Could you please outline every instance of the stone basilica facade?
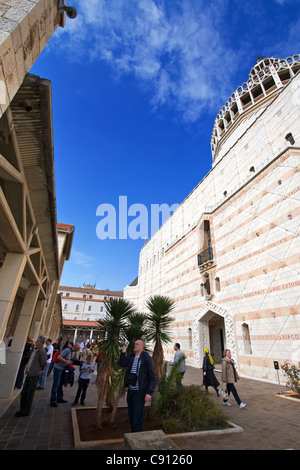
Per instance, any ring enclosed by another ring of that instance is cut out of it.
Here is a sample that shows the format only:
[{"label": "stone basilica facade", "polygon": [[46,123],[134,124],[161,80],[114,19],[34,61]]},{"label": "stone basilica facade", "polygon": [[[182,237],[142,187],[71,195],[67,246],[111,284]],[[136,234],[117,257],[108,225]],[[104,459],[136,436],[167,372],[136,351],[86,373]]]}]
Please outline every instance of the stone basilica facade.
[{"label": "stone basilica facade", "polygon": [[[145,303],[149,296],[159,294],[171,297],[177,304],[173,312],[172,337],[174,342],[179,342],[190,366],[202,367],[203,348],[208,347],[220,365],[223,348],[230,348],[241,375],[269,381],[277,381],[274,360],[282,364],[286,359],[297,364],[300,360],[300,310],[299,299],[300,241],[299,237],[300,205],[300,55],[286,58],[260,58],[250,72],[249,79],[232,94],[215,119],[211,141],[213,161],[212,169],[142,249],[140,255],[138,281],[124,289],[124,297],[132,301],[139,311],[146,311]],[[174,352],[172,343],[165,350],[165,358],[170,360]]]}]

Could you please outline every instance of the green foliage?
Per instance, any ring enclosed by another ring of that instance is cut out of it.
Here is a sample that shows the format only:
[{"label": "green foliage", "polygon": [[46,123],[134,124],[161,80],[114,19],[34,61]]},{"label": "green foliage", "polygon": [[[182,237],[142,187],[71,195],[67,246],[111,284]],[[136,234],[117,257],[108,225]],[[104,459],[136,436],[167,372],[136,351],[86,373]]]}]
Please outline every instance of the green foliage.
[{"label": "green foliage", "polygon": [[[128,354],[132,353],[135,341],[139,339],[146,341],[147,333],[147,328],[146,324],[147,318],[144,313],[134,312],[129,315],[127,319],[127,323],[124,329],[124,337],[128,340],[129,344],[127,351],[127,355]],[[145,352],[147,349],[145,346]]]},{"label": "green foliage", "polygon": [[171,369],[170,374],[167,374],[167,363],[164,363],[163,368],[163,375],[161,380],[158,384],[158,393],[156,397],[155,404],[155,409],[157,413],[161,413],[168,409],[171,405],[173,400],[175,400],[177,392],[177,387],[176,382],[178,374],[178,369],[177,365]]},{"label": "green foliage", "polygon": [[100,349],[103,353],[102,359],[100,365],[97,375],[97,387],[98,395],[97,416],[96,421],[98,426],[101,426],[102,418],[102,409],[105,401],[112,411],[116,408],[116,402],[124,391],[123,383],[125,371],[120,367],[118,362],[122,346],[120,338],[126,325],[127,318],[134,312],[133,305],[128,301],[124,299],[114,299],[109,302],[105,303],[107,313],[105,319],[100,322],[100,329],[104,334],[105,339],[101,342]]},{"label": "green foliage", "polygon": [[100,331],[102,332],[105,339],[101,343],[100,348],[103,352],[102,364],[107,361],[114,363],[119,357],[121,349],[121,345],[120,336],[126,326],[126,320],[134,311],[133,306],[130,302],[124,299],[114,299],[108,302],[105,302],[106,313],[106,318],[100,321]]},{"label": "green foliage", "polygon": [[287,380],[286,386],[297,393],[300,394],[300,364],[299,362],[298,367],[288,361],[285,361],[285,362],[281,367],[284,372],[285,376]]},{"label": "green foliage", "polygon": [[171,340],[171,335],[170,325],[175,319],[168,314],[176,307],[174,301],[168,297],[159,295],[148,298],[146,305],[150,312],[147,316],[148,324],[148,331],[147,338],[154,343],[154,348],[152,356],[153,361],[158,382],[161,380],[163,373],[163,361],[164,357],[162,344],[168,344]]},{"label": "green foliage", "polygon": [[146,305],[150,312],[147,316],[148,322],[148,340],[153,342],[162,344],[166,344],[170,342],[170,324],[174,321],[173,317],[169,316],[169,313],[175,308],[175,304],[173,300],[165,296],[158,295],[149,298]]},{"label": "green foliage", "polygon": [[167,365],[164,363],[164,374],[159,384],[157,397],[156,396],[151,418],[157,428],[161,429],[166,433],[172,433],[218,429],[222,429],[228,426],[226,416],[220,408],[205,391],[202,387],[194,385],[190,386],[177,387],[176,384],[178,376],[178,369],[180,362],[171,368],[171,372],[167,375]]}]

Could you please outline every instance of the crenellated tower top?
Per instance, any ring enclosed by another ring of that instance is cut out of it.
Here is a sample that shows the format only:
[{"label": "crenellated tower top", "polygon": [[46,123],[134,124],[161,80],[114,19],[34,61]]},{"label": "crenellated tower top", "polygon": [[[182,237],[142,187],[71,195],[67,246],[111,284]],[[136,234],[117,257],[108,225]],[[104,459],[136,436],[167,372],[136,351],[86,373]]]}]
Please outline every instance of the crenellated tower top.
[{"label": "crenellated tower top", "polygon": [[241,85],[237,89],[229,98],[216,117],[214,124],[211,140],[211,146],[213,161],[216,161],[220,150],[227,137],[231,134],[241,116],[246,116],[251,111],[258,108],[273,96],[277,94],[294,76],[300,68],[300,54],[285,59],[258,57],[255,66],[251,69],[248,81]]}]

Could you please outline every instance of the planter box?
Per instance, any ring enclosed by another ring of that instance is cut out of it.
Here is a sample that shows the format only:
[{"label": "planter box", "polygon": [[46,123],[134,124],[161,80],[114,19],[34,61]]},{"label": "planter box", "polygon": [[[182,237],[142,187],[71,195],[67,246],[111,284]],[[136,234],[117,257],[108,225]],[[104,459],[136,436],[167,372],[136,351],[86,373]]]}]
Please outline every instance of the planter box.
[{"label": "planter box", "polygon": [[[89,441],[81,439],[78,419],[77,412],[83,412],[83,414],[85,410],[95,410],[95,416],[96,414],[96,407],[92,407],[78,408],[75,407],[71,409],[74,441],[74,445],[75,449],[96,448],[100,446],[99,445],[124,443],[124,437],[115,439],[89,440]],[[228,428],[217,430],[199,431],[183,433],[172,434],[168,434],[167,437],[171,439],[176,437],[200,436],[198,437],[204,436],[226,434],[232,433],[243,432],[243,428],[227,420]],[[127,410],[127,406],[123,407],[118,407]]]},{"label": "planter box", "polygon": [[300,395],[298,393],[291,390],[288,390],[283,393],[275,395],[281,398],[283,398],[295,401],[299,403],[300,403]]}]

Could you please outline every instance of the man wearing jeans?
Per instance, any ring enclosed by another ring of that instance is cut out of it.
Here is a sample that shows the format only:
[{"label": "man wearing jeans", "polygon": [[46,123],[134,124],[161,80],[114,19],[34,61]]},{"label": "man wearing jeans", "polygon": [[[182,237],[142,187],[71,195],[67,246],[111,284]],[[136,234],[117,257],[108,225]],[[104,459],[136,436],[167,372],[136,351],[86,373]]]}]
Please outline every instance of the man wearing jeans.
[{"label": "man wearing jeans", "polygon": [[67,403],[63,398],[63,384],[64,374],[65,370],[68,365],[72,364],[71,358],[72,356],[72,352],[76,352],[80,350],[80,344],[76,344],[75,347],[72,342],[69,342],[67,348],[63,349],[58,357],[58,362],[54,364],[53,373],[53,383],[51,391],[50,404],[53,407],[57,407],[57,403]]},{"label": "man wearing jeans", "polygon": [[169,362],[171,367],[175,366],[180,360],[180,364],[178,368],[178,371],[181,377],[179,378],[178,379],[177,383],[177,387],[181,387],[182,385],[182,380],[186,370],[185,355],[180,349],[180,345],[179,343],[175,343],[174,348],[175,351],[174,360]]},{"label": "man wearing jeans", "polygon": [[124,344],[119,363],[122,367],[126,367],[124,383],[125,387],[128,387],[127,395],[128,413],[132,432],[141,432],[142,430],[144,406],[146,401],[147,402],[151,401],[151,397],[156,385],[156,376],[152,359],[149,354],[144,351],[144,342],[141,340],[137,340],[134,344],[134,353],[127,356],[126,353],[128,346]]}]

